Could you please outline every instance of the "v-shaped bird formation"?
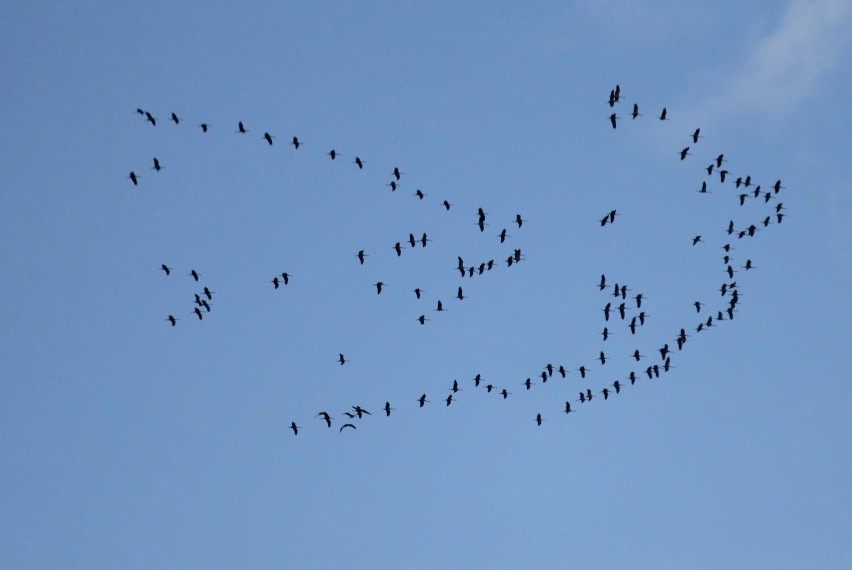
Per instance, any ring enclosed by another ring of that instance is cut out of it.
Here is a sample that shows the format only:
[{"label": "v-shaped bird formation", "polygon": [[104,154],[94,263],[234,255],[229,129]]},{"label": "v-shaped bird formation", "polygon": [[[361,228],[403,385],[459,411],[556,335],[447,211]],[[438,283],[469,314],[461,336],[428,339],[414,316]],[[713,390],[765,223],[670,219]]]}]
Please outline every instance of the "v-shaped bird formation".
[{"label": "v-shaped bird formation", "polygon": [[[627,335],[630,339],[639,335],[652,313],[646,312],[647,300],[655,297],[632,289],[621,277],[617,283],[605,274],[589,277],[589,285],[598,289],[601,296],[602,329],[593,332],[603,344],[597,354],[581,359],[559,356],[524,378],[485,379],[480,372],[471,377],[447,379],[446,393],[433,395],[435,404],[422,389],[415,392],[407,402],[397,402],[399,413],[424,413],[421,409],[436,405],[463,407],[465,397],[509,399],[519,397],[556,377],[560,381],[577,382],[571,391],[578,397],[553,402],[552,408],[538,413],[529,420],[540,427],[552,415],[576,413],[592,402],[621,397],[638,383],[655,381],[673,369],[672,358],[687,346],[687,342],[708,329],[723,326],[738,314],[742,279],[734,279],[736,273],[743,274],[758,268],[750,258],[735,260],[731,238],[746,241],[783,222],[787,210],[778,198],[783,187],[780,179],[760,184],[748,173],[733,173],[723,166],[727,161],[723,153],[718,153],[707,166],[696,168],[697,175],[702,177],[696,193],[703,195],[726,191],[725,185],[735,187],[728,194],[732,210],[737,210],[748,203],[758,204],[762,211],[747,223],[738,225],[732,219],[719,228],[719,236],[691,235],[682,237],[697,250],[708,247],[719,247],[723,252],[716,298],[695,301],[686,311],[693,319],[672,331],[670,336],[651,341],[650,357],[637,348],[632,353],[614,355],[631,359],[633,367],[610,373],[612,355],[607,353],[611,336]],[[518,233],[523,233],[527,220],[519,213],[512,219],[496,220],[499,231],[493,235],[495,258],[468,263],[459,255],[455,265],[447,264],[448,279],[457,271],[462,280],[484,275],[500,267],[513,268],[526,258],[519,247],[500,254],[499,249],[510,237],[506,227],[516,225]],[[360,422],[375,417],[366,406],[357,403],[338,413],[340,425],[328,410],[308,412],[301,421],[290,420],[289,429],[297,436],[304,430],[337,428],[336,433],[355,432]],[[389,242],[385,251],[366,252],[364,248],[353,251],[353,272],[368,263],[371,256],[389,255],[395,257],[413,255],[433,241],[430,233],[421,228],[396,241]],[[202,274],[194,268],[174,268],[165,263],[159,268],[168,279],[187,279],[198,288],[188,314],[203,322],[211,311],[214,292],[201,282]],[[412,312],[412,320],[420,327],[436,321],[448,310],[446,299],[456,299],[452,303],[471,302],[464,285],[452,284],[442,294],[432,296],[432,313],[440,313],[431,319],[421,310]],[[699,143],[706,135],[695,125],[684,128],[684,138],[692,144],[673,151],[680,161],[694,160]],[[279,268],[270,268],[270,285],[280,294],[296,276]],[[643,116],[638,103],[633,103],[629,121],[625,121],[614,111],[609,116],[610,127],[618,131]],[[482,206],[469,217],[474,232],[484,234],[491,218]],[[388,172],[387,185],[393,193],[404,183],[405,172],[395,165]],[[601,229],[613,225],[622,214],[614,208],[596,220]],[[676,126],[677,120],[665,107],[651,115],[655,121]],[[612,110],[623,101],[618,84],[611,90],[606,103]],[[387,419],[398,410],[386,401],[375,406]],[[136,112],[153,127],[158,126],[157,117],[140,107]],[[265,129],[258,142],[275,147],[276,136]],[[379,280],[372,285],[377,296],[396,284]],[[367,162],[352,154],[353,175],[366,168]],[[290,139],[291,152],[304,153],[302,140],[293,135]],[[454,206],[447,198],[434,201],[436,208],[449,213]],[[240,120],[231,132],[244,137],[252,131]],[[152,171],[162,173],[167,162],[153,157]],[[429,195],[418,187],[411,197],[418,201],[428,201]],[[204,122],[197,125],[205,137],[213,133],[212,123]],[[331,363],[343,367],[350,361],[341,351]],[[333,162],[344,155],[332,148],[322,152]],[[140,186],[142,177],[132,169],[128,177],[134,186]],[[179,318],[169,313],[165,319],[170,327],[178,326]],[[417,286],[412,297],[418,301],[428,292]],[[172,124],[180,126],[182,119],[174,112],[170,112]],[[608,379],[591,386],[597,376],[604,376]]]}]

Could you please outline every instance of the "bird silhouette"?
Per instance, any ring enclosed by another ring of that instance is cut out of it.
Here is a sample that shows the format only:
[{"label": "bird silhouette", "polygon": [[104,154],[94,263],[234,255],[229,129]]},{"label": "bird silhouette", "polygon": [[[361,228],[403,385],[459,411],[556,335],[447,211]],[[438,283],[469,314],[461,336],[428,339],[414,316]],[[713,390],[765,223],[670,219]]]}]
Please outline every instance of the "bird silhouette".
[{"label": "bird silhouette", "polygon": [[242,121],[239,121],[238,124],[238,132],[242,134],[244,134],[248,132],[244,125]]},{"label": "bird silhouette", "polygon": [[430,401],[426,399],[426,395],[424,392],[418,400],[420,408],[424,407],[425,403],[429,402]]},{"label": "bird silhouette", "polygon": [[345,364],[346,362],[346,360],[343,354],[341,353],[339,353],[338,360],[337,360],[341,366]]},{"label": "bird silhouette", "polygon": [[681,162],[684,158],[685,160],[686,156],[691,156],[691,153],[688,152],[690,147],[687,146],[680,151],[679,152]]},{"label": "bird silhouette", "polygon": [[269,146],[272,146],[273,144],[273,138],[270,134],[269,132],[265,132],[263,138],[268,142]]},{"label": "bird silhouette", "polygon": [[449,203],[446,199],[442,203],[442,205],[448,212],[453,204]]},{"label": "bird silhouette", "polygon": [[169,268],[166,264],[161,264],[161,268],[163,272],[164,271],[167,276],[170,275],[171,270],[170,266]]},{"label": "bird silhouette", "polygon": [[335,160],[338,155],[337,151],[335,149],[331,149],[327,154],[329,155],[332,160]]},{"label": "bird silhouette", "polygon": [[198,125],[202,130],[203,133],[207,133],[209,128],[209,124],[207,123],[202,123]]},{"label": "bird silhouette", "polygon": [[152,168],[156,171],[159,172],[162,168],[162,167],[159,161],[155,156],[153,159],[153,164]]},{"label": "bird silhouette", "polygon": [[365,264],[365,258],[369,255],[365,254],[364,250],[360,250],[357,254],[357,258],[358,258],[361,265]]},{"label": "bird silhouette", "polygon": [[176,326],[176,321],[179,319],[177,319],[172,315],[168,315],[167,319],[171,324],[172,327]]},{"label": "bird silhouette", "polygon": [[541,414],[539,413],[538,413],[535,420],[538,426],[541,426],[542,422],[544,421]]},{"label": "bird silhouette", "polygon": [[700,128],[697,128],[692,135],[692,139],[694,144],[698,144],[698,138],[704,138],[700,136]]},{"label": "bird silhouette", "polygon": [[631,115],[634,120],[639,116],[643,116],[639,113],[639,108],[637,103],[634,103],[633,108]]},{"label": "bird silhouette", "polygon": [[172,120],[175,124],[179,124],[180,120],[176,113],[172,112],[171,114],[171,118]]},{"label": "bird silhouette", "polygon": [[138,180],[139,176],[133,171],[131,171],[128,177],[132,182],[134,186],[138,186]]},{"label": "bird silhouette", "polygon": [[331,420],[333,419],[329,414],[328,412],[324,411],[318,413],[315,417],[320,417],[327,423],[327,427],[331,428]]},{"label": "bird silhouette", "polygon": [[300,428],[301,427],[297,425],[295,421],[294,421],[290,423],[290,428],[294,433],[294,435],[298,435],[298,432]]},{"label": "bird silhouette", "polygon": [[389,417],[391,411],[395,410],[395,409],[391,407],[389,402],[388,400],[385,404],[384,408],[383,408],[386,414],[386,417]]},{"label": "bird silhouette", "polygon": [[297,151],[299,147],[300,147],[301,143],[298,138],[299,137],[293,136],[292,139],[291,143]]},{"label": "bird silhouette", "polygon": [[197,271],[193,269],[190,274],[196,282],[199,280],[200,275]]},{"label": "bird silhouette", "polygon": [[519,229],[521,228],[524,221],[526,221],[521,216],[521,214],[517,214],[515,218],[515,223],[518,225]]},{"label": "bird silhouette", "polygon": [[356,156],[354,162],[358,167],[359,169],[363,169],[364,162],[360,157]]},{"label": "bird silhouette", "polygon": [[668,120],[667,117],[667,109],[664,107],[661,112],[661,113],[658,118],[662,121]]},{"label": "bird silhouette", "polygon": [[341,432],[346,428],[348,428],[357,429],[357,428],[354,424],[350,423],[345,423],[339,428],[339,432]]},{"label": "bird silhouette", "polygon": [[385,285],[386,284],[380,281],[374,284],[377,290],[377,294],[379,294],[381,293],[383,288]]}]

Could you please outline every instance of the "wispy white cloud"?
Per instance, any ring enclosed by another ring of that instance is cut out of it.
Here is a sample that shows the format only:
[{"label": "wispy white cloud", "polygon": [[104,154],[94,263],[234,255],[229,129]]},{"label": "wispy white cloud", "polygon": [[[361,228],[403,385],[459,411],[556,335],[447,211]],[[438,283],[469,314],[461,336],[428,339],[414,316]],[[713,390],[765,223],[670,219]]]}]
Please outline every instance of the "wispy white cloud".
[{"label": "wispy white cloud", "polygon": [[793,0],[777,27],[755,43],[743,59],[743,67],[722,81],[720,93],[707,106],[726,111],[758,111],[780,114],[793,110],[818,88],[823,87],[821,80],[837,67],[847,53],[846,49],[852,42],[852,0]]}]

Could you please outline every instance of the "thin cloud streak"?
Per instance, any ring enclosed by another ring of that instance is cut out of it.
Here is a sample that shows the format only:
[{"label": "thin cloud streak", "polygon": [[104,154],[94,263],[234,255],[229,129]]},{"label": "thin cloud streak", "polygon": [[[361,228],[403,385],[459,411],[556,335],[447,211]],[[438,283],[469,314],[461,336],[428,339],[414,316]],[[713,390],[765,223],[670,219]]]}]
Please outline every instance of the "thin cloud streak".
[{"label": "thin cloud streak", "polygon": [[744,67],[723,84],[721,94],[707,102],[706,107],[717,113],[758,111],[778,115],[790,112],[807,99],[820,85],[820,80],[835,68],[844,55],[844,49],[852,39],[852,0],[794,0],[776,29],[757,42],[745,61]]}]

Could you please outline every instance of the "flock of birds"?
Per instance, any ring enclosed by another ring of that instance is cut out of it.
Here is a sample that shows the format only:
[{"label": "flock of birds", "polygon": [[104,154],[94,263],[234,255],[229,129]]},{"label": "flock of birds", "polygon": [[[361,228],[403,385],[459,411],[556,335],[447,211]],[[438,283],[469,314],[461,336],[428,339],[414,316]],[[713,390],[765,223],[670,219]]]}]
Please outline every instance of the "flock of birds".
[{"label": "flock of birds", "polygon": [[[638,367],[600,389],[585,387],[578,390],[578,397],[573,403],[584,405],[601,397],[605,400],[621,394],[626,387],[635,385],[640,378],[655,379],[671,370],[674,350],[681,351],[693,335],[734,319],[740,299],[739,284],[734,279],[734,273],[756,269],[751,259],[744,259],[738,269],[734,268],[732,237],[739,239],[752,238],[771,225],[780,225],[785,216],[785,209],[778,196],[783,187],[780,179],[764,189],[747,174],[736,176],[725,167],[725,154],[718,154],[704,170],[708,178],[702,181],[698,193],[709,194],[708,180],[717,172],[720,185],[731,179],[736,190],[735,202],[742,206],[748,202],[761,200],[768,209],[765,216],[745,226],[738,226],[731,219],[723,230],[729,239],[721,245],[725,280],[718,285],[719,299],[713,303],[697,300],[693,303],[697,321],[676,331],[670,339],[663,339],[652,360],[637,349],[630,356]],[[596,285],[602,295],[612,296],[601,309],[603,316],[602,342],[606,343],[612,334],[617,319],[632,335],[636,335],[650,316],[644,310],[645,293],[632,291],[625,283],[610,283],[604,274]],[[592,372],[593,366],[585,364],[569,369],[565,364],[548,362],[537,372],[518,382],[519,387],[529,392],[535,385],[547,383],[555,374],[564,379],[570,373],[577,372],[581,383]],[[339,432],[358,429],[358,422],[373,414],[364,406],[357,404],[342,412],[339,427],[333,423],[337,418],[324,409],[314,415],[312,419],[327,428],[337,427]],[[498,265],[513,267],[525,258],[518,247],[501,262],[494,259],[468,265],[460,255],[455,268],[463,279],[489,272]],[[188,274],[201,289],[194,294],[193,314],[200,322],[210,310],[214,292],[200,283],[201,273],[192,268]],[[478,374],[467,380],[474,389],[506,399],[512,394],[507,387],[496,385]],[[420,237],[411,232],[406,240],[399,240],[390,247],[398,257],[406,249],[425,248],[431,240],[424,231]],[[454,379],[445,394],[436,399],[446,406],[454,404],[463,388],[458,379]],[[286,271],[274,276],[270,281],[275,290],[288,285],[293,275]],[[398,167],[393,167],[388,185],[395,193],[404,174]],[[480,206],[475,215],[475,224],[481,233],[485,231],[488,213]],[[612,110],[623,101],[618,84],[610,93],[607,103]],[[599,218],[601,228],[615,223],[618,212],[615,208]],[[425,392],[412,399],[411,406],[421,408],[432,403]],[[140,108],[136,112],[154,127],[159,120],[149,112]],[[559,407],[561,413],[570,414],[577,411],[570,399]],[[595,359],[602,368],[611,359],[602,348]],[[396,409],[386,400],[380,411],[388,418]],[[362,267],[369,256],[362,248],[354,254]],[[616,129],[621,118],[615,111],[608,115],[612,128]],[[692,155],[690,145],[677,151],[681,161]],[[702,138],[700,127],[688,136],[696,146]],[[630,115],[633,121],[642,116],[638,104],[634,102]],[[519,212],[512,221],[520,231],[526,221]],[[292,420],[288,428],[297,436],[304,427]],[[462,286],[457,286],[455,297],[459,302],[467,298]],[[265,131],[262,138],[270,147],[274,144],[275,136]],[[379,280],[373,284],[377,295],[381,294],[387,283]],[[693,247],[706,242],[702,234],[691,237]],[[436,299],[434,312],[447,311],[442,299]],[[353,164],[361,171],[367,162],[356,155]],[[504,244],[509,236],[506,227],[498,234],[500,244]],[[661,121],[670,121],[666,107],[655,117]],[[242,135],[250,132],[240,120],[235,131]],[[431,320],[424,313],[414,319],[422,326]],[[133,185],[138,185],[140,177],[134,170],[128,175]],[[343,367],[349,360],[343,353],[338,353],[337,363]],[[297,150],[302,146],[299,138],[294,135],[289,143]],[[164,168],[158,158],[153,158],[153,170],[158,172]],[[166,319],[173,328],[180,319],[169,313]],[[332,147],[326,154],[334,161],[341,155]],[[167,277],[173,273],[173,269],[163,262],[161,269]],[[173,111],[169,117],[175,125],[181,124],[181,118]],[[426,292],[419,287],[412,291],[418,301]],[[545,420],[541,412],[532,419],[539,427]],[[453,205],[446,198],[439,205],[448,212]],[[427,194],[418,189],[412,195],[419,200],[425,199]],[[197,125],[206,134],[211,128],[207,122]],[[649,363],[644,368],[637,365],[647,357]]]}]

